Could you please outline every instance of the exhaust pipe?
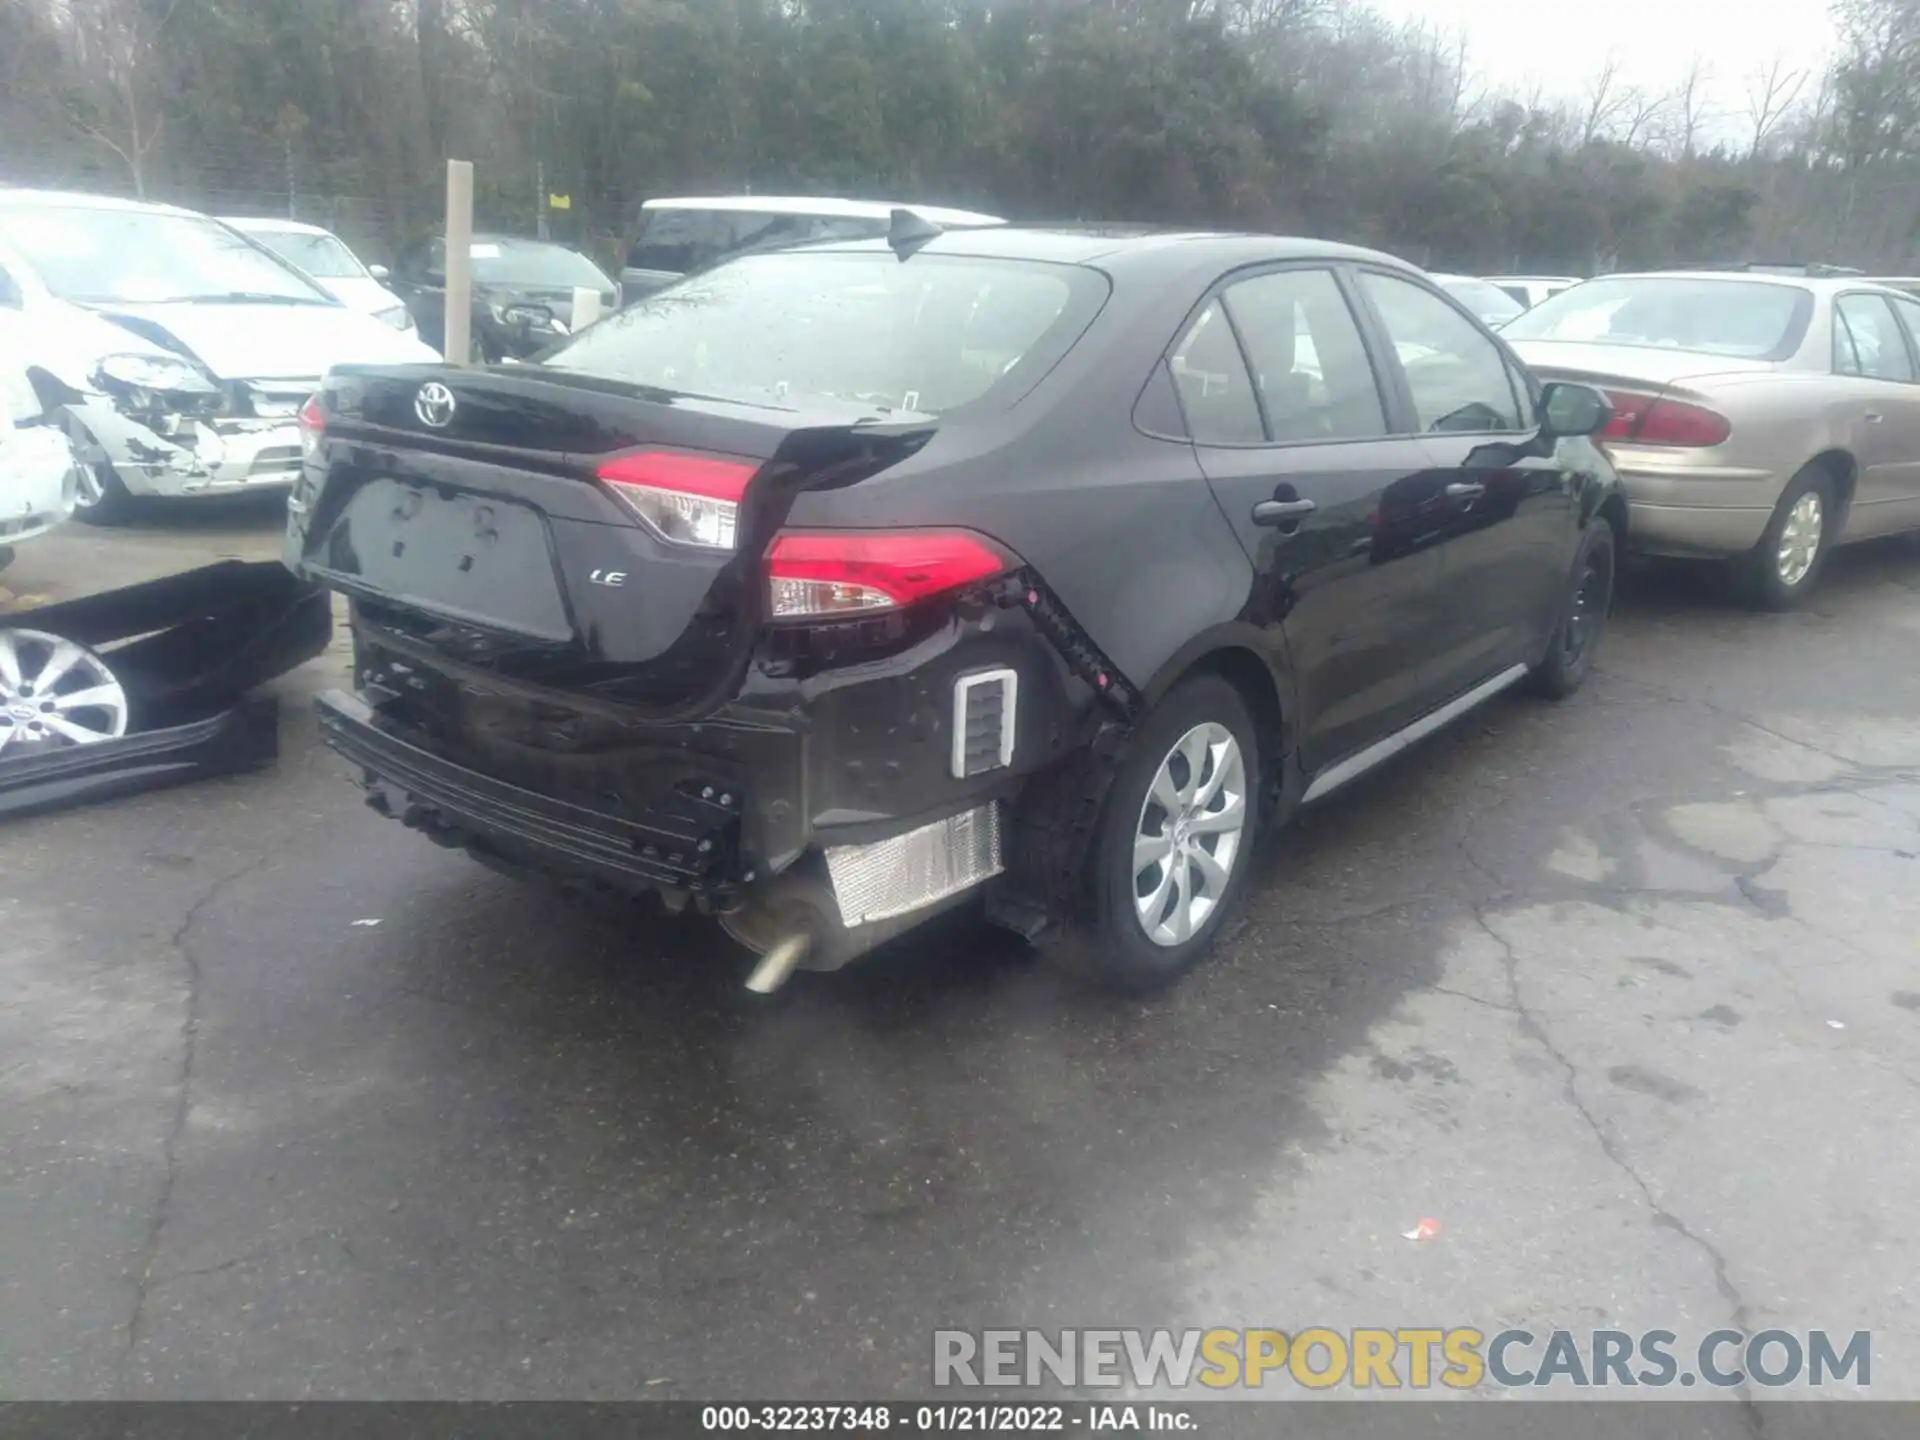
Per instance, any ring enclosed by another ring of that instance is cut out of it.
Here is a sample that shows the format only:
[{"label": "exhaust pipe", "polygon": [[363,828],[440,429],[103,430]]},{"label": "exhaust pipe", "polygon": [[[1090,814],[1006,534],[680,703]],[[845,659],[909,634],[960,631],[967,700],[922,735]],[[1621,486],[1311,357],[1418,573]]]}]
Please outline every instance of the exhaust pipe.
[{"label": "exhaust pipe", "polygon": [[783,986],[804,958],[811,944],[811,936],[803,930],[780,940],[764,953],[747,980],[746,987],[751,992],[762,995],[770,995]]}]

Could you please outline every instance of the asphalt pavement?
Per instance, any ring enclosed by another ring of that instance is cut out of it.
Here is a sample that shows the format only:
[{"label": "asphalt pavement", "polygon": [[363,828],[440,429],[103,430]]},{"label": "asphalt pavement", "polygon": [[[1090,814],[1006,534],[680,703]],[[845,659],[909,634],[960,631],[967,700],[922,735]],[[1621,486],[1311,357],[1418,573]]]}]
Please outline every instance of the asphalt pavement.
[{"label": "asphalt pavement", "polygon": [[[697,922],[558,902],[375,817],[314,734],[309,698],[347,675],[339,649],[283,681],[285,753],[276,770],[8,826],[0,850],[0,1395],[23,1397],[880,1397],[925,1395],[936,1327],[1379,1325],[1872,1330],[1874,1395],[1920,1397],[1920,1151],[1920,547],[1896,543],[1841,554],[1806,610],[1751,616],[1687,571],[1638,576],[1587,689],[1564,705],[1505,698],[1305,817],[1262,857],[1259,890],[1212,964],[1159,1000],[1093,997],[1006,937],[953,922],[837,976],[802,976],[770,1003],[741,992],[748,957]],[[277,548],[271,515],[235,510],[145,533],[68,532],[25,548],[3,582],[18,596],[55,596],[75,573],[122,576]]]}]

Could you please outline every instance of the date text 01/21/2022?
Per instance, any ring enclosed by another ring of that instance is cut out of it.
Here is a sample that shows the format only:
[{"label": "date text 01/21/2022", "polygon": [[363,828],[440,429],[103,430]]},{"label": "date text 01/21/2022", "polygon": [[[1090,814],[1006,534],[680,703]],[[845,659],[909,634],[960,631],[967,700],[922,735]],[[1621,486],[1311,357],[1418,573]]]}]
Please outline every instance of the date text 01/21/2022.
[{"label": "date text 01/21/2022", "polygon": [[704,1406],[700,1414],[703,1432],[737,1431],[979,1433],[1064,1433],[1071,1429],[1093,1432],[1150,1431],[1191,1433],[1195,1428],[1194,1416],[1186,1409],[1159,1405],[1106,1404],[1071,1407],[1054,1404],[1019,1405],[965,1404],[918,1405],[881,1403],[869,1405],[814,1405]]}]

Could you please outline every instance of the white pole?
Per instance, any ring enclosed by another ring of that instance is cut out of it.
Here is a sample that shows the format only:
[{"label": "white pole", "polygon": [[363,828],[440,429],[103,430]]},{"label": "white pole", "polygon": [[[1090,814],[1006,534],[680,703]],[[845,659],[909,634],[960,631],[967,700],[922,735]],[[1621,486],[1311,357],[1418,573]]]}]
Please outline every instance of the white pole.
[{"label": "white pole", "polygon": [[473,208],[473,163],[451,159],[447,163],[446,255],[445,260],[445,359],[453,365],[472,364],[471,331],[471,255]]},{"label": "white pole", "polygon": [[592,287],[574,287],[570,325],[571,331],[577,333],[598,320],[600,314],[601,296],[599,291]]}]

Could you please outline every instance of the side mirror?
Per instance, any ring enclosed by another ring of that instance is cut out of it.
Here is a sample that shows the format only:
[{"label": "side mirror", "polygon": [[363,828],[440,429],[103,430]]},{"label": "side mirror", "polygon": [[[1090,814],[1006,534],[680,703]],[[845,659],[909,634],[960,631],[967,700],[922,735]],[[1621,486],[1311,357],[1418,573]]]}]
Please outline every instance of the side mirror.
[{"label": "side mirror", "polygon": [[1604,394],[1592,386],[1570,382],[1549,382],[1543,386],[1539,410],[1543,433],[1554,439],[1593,435],[1603,429],[1612,417],[1612,405]]},{"label": "side mirror", "polygon": [[368,272],[374,280],[384,282],[391,278],[391,272],[388,266],[375,264],[368,267]]}]

